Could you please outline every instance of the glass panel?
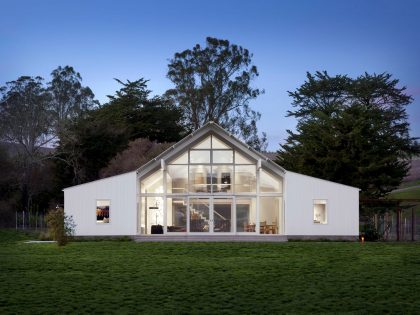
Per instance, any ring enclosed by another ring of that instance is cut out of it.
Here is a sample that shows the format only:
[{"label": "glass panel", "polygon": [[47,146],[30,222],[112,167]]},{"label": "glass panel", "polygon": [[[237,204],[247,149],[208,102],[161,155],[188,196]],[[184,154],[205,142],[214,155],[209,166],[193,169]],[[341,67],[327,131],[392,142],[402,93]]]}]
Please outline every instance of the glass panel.
[{"label": "glass panel", "polygon": [[180,156],[179,156],[172,161],[169,162],[169,164],[188,164],[188,152],[185,153]]},{"label": "glass panel", "polygon": [[163,175],[162,170],[159,170],[154,173],[146,178],[141,180],[141,192],[144,193],[163,193]]},{"label": "glass panel", "polygon": [[313,206],[314,217],[313,219],[315,224],[327,224],[327,212],[326,207],[327,201],[325,200],[314,200],[314,208]]},{"label": "glass panel", "polygon": [[254,165],[239,165],[235,166],[235,192],[240,193],[241,193],[252,192],[250,193],[256,192],[256,166]]},{"label": "glass panel", "polygon": [[97,223],[110,223],[110,200],[97,200],[96,203],[96,213]]},{"label": "glass panel", "polygon": [[213,193],[217,192],[232,193],[232,181],[233,167],[229,165],[215,165],[212,167],[213,179],[212,183],[213,185]]},{"label": "glass panel", "polygon": [[188,166],[186,165],[168,165],[167,168],[167,193],[184,193],[188,191]]},{"label": "glass panel", "polygon": [[189,209],[190,223],[190,232],[210,232],[210,216],[209,203],[209,199],[205,198],[197,198],[195,199],[190,199]]},{"label": "glass panel", "polygon": [[231,150],[213,150],[213,163],[233,163],[233,151]]},{"label": "glass panel", "polygon": [[256,224],[256,198],[237,198],[236,201],[236,232],[255,232]]},{"label": "glass panel", "polygon": [[259,213],[260,213],[259,217],[260,225],[260,234],[278,234],[282,233],[281,226],[280,222],[282,222],[282,197],[260,197],[260,209]]},{"label": "glass panel", "polygon": [[211,149],[211,140],[210,136],[200,142],[192,148],[195,149]]},{"label": "glass panel", "polygon": [[190,192],[195,192],[210,193],[211,191],[212,176],[210,170],[210,166],[208,165],[197,165],[195,166],[190,166],[190,174],[189,178],[190,184]]},{"label": "glass panel", "polygon": [[191,150],[190,153],[190,163],[210,163],[210,151],[208,150]]},{"label": "glass panel", "polygon": [[213,220],[214,224],[213,231],[216,232],[231,232],[232,207],[232,199],[223,199],[215,198],[213,202]]},{"label": "glass panel", "polygon": [[142,200],[141,223],[141,234],[163,234],[163,197],[143,197]]},{"label": "glass panel", "polygon": [[262,169],[260,176],[260,192],[282,192],[282,180],[281,178],[277,178],[270,174],[266,171]]},{"label": "glass panel", "polygon": [[187,232],[187,203],[186,199],[182,198],[167,198],[167,232]]},{"label": "glass panel", "polygon": [[230,149],[230,147],[226,144],[217,138],[218,137],[213,136],[212,139],[212,148],[215,149]]},{"label": "glass panel", "polygon": [[237,151],[235,151],[235,164],[255,164],[255,163],[245,157]]}]

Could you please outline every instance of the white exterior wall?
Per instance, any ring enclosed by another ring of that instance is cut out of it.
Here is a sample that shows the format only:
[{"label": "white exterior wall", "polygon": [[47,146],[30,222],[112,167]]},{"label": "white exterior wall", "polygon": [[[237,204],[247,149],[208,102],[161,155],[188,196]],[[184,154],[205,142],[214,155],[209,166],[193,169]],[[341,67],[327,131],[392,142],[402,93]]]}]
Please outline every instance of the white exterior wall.
[{"label": "white exterior wall", "polygon": [[[136,171],[127,173],[64,189],[64,207],[66,215],[72,215],[76,225],[76,229],[75,234],[79,236],[98,235],[135,235],[137,230],[137,200],[136,196],[137,192],[136,175]],[[96,199],[106,199],[110,200],[110,223],[96,223]]]},{"label": "white exterior wall", "polygon": [[[359,236],[359,190],[356,188],[292,172],[287,171],[285,178],[285,235],[320,236]],[[323,199],[327,200],[327,224],[317,224],[313,222],[313,207],[314,199]]]}]

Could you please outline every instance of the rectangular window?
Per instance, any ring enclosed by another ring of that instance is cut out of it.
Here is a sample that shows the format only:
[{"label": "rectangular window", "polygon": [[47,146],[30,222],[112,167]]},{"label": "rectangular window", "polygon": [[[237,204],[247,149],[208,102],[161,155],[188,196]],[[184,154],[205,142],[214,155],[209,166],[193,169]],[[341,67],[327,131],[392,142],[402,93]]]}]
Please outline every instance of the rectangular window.
[{"label": "rectangular window", "polygon": [[142,205],[141,208],[141,234],[163,234],[163,197],[143,197],[141,200]]},{"label": "rectangular window", "polygon": [[282,227],[282,197],[260,197],[259,222],[260,220],[260,234],[281,234],[283,233],[281,229]]},{"label": "rectangular window", "polygon": [[210,150],[191,150],[190,153],[190,163],[198,164],[205,163],[210,163]]},{"label": "rectangular window", "polygon": [[237,198],[236,201],[236,232],[256,232],[256,198]]},{"label": "rectangular window", "polygon": [[218,165],[212,167],[212,171],[213,175],[212,182],[213,193],[221,192],[222,193],[231,193],[232,191],[232,181],[233,167],[229,165]]},{"label": "rectangular window", "polygon": [[188,191],[188,166],[186,165],[171,165],[167,166],[167,192],[170,193],[184,193]]},{"label": "rectangular window", "polygon": [[327,224],[327,206],[326,208],[327,202],[328,201],[319,199],[318,200],[314,200],[313,209],[313,222],[316,224]]},{"label": "rectangular window", "polygon": [[197,165],[195,166],[190,166],[190,174],[189,178],[190,184],[190,192],[199,193],[210,193],[211,191],[212,176],[209,165]]},{"label": "rectangular window", "polygon": [[96,203],[96,217],[97,223],[110,223],[110,200],[97,200]]},{"label": "rectangular window", "polygon": [[213,155],[213,163],[219,163],[226,164],[233,163],[233,150],[214,150],[212,151]]}]

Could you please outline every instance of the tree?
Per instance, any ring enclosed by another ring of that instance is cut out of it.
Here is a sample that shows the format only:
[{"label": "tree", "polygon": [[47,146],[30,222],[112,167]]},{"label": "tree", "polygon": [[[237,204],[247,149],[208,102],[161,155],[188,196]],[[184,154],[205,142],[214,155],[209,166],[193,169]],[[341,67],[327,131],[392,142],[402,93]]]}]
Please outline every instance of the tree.
[{"label": "tree", "polygon": [[44,150],[44,146],[49,145],[54,138],[52,131],[52,125],[50,117],[50,96],[43,84],[43,79],[40,77],[34,77],[22,76],[15,81],[7,82],[5,86],[1,88],[2,94],[0,100],[0,134],[1,140],[9,142],[18,146],[16,153],[15,159],[21,172],[20,181],[20,190],[22,194],[21,205],[23,209],[28,210],[31,208],[33,192],[36,186],[33,182],[34,178],[34,173],[46,157]]},{"label": "tree", "polygon": [[116,79],[115,80],[122,85],[121,89],[116,92],[114,96],[108,96],[109,102],[97,111],[101,119],[105,119],[109,123],[126,129],[127,139],[132,140],[139,138],[147,138],[150,140],[160,142],[176,142],[186,135],[186,129],[181,125],[182,112],[167,99],[159,96],[150,97],[151,92],[147,87],[148,80],[141,78],[135,81],[126,80],[126,82]]},{"label": "tree", "polygon": [[296,110],[288,112],[288,116],[296,117],[298,121],[296,132],[288,131],[289,136],[278,152],[278,163],[287,169],[361,188],[363,196],[372,197],[380,197],[397,188],[408,171],[411,156],[420,152],[420,148],[415,138],[410,138],[406,110],[406,106],[412,102],[411,96],[405,94],[405,87],[397,88],[398,81],[386,73],[371,75],[367,73],[354,79],[339,75],[332,77],[326,72],[317,72],[313,74],[307,73],[307,81],[294,92],[289,92]]},{"label": "tree", "polygon": [[240,137],[249,145],[258,150],[266,148],[266,137],[259,138],[256,123],[260,118],[260,114],[250,108],[249,102],[264,92],[249,85],[258,75],[257,67],[252,64],[252,55],[248,50],[224,40],[208,37],[206,41],[206,47],[202,48],[198,43],[192,50],[186,50],[180,53],[176,53],[169,63],[167,76],[176,87],[167,91],[166,96],[172,99],[182,111],[185,126],[194,131],[209,121],[214,121],[234,134]]},{"label": "tree", "polygon": [[100,177],[102,178],[116,175],[135,170],[144,164],[148,162],[173,145],[173,143],[159,143],[148,140],[150,139],[139,138],[129,143],[128,148],[123,151],[119,153],[111,160],[107,166],[100,171]]},{"label": "tree", "polygon": [[59,151],[64,153],[60,156],[61,160],[57,164],[58,186],[68,186],[98,179],[100,170],[106,167],[112,158],[127,148],[129,142],[139,138],[144,138],[159,142],[177,142],[185,135],[185,129],[180,125],[181,115],[180,111],[167,100],[160,97],[150,97],[151,91],[147,89],[147,80],[142,79],[124,82],[117,80],[123,87],[112,96],[108,96],[109,102],[88,112],[85,116],[71,122],[66,129],[67,133],[66,141],[60,140]]},{"label": "tree", "polygon": [[94,95],[89,87],[83,87],[81,83],[82,79],[81,75],[70,66],[61,67],[61,66],[51,72],[52,79],[48,84],[48,91],[51,97],[50,101],[51,117],[57,135],[61,132],[63,137],[65,133],[65,128],[64,124],[68,121],[79,117],[91,109],[99,105],[99,102],[94,99]]}]

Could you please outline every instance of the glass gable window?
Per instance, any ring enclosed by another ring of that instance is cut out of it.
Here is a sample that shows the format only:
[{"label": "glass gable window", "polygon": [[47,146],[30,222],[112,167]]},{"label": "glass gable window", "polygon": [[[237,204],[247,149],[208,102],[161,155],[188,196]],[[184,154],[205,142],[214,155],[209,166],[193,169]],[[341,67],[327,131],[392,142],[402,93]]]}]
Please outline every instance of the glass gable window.
[{"label": "glass gable window", "polygon": [[213,150],[213,163],[233,163],[233,150]]},{"label": "glass gable window", "polygon": [[141,184],[141,192],[144,193],[163,193],[163,174],[162,170],[159,170],[142,180],[140,186]]},{"label": "glass gable window", "polygon": [[[229,144],[230,139],[216,136],[211,134],[195,141],[183,150],[174,147],[173,156],[158,163],[154,162],[156,169],[139,178],[141,187],[138,201],[139,221],[139,232],[143,234],[210,233],[229,233],[282,234],[282,200],[283,181],[282,177],[266,169],[267,165],[263,161],[261,170],[257,168],[257,159],[252,152],[247,152],[246,148],[237,148]],[[320,206],[314,202],[314,223],[316,219],[315,210],[321,214]],[[326,209],[324,204],[325,220],[318,220],[326,223]]]},{"label": "glass gable window", "polygon": [[260,191],[263,192],[276,192],[281,193],[282,191],[282,179],[280,178],[275,177],[264,170],[261,170],[260,177]]},{"label": "glass gable window", "polygon": [[187,152],[183,154],[174,159],[175,160],[170,161],[169,165],[170,164],[188,164],[188,152]]},{"label": "glass gable window", "polygon": [[212,148],[215,149],[231,149],[230,147],[216,137],[214,136],[212,136]]},{"label": "glass gable window", "polygon": [[191,148],[194,149],[211,149],[211,138],[210,136],[201,141],[196,145]]},{"label": "glass gable window", "polygon": [[191,150],[190,153],[190,163],[198,164],[205,163],[210,163],[210,150]]},{"label": "glass gable window", "polygon": [[256,166],[254,165],[239,165],[235,166],[235,192],[240,193],[255,193],[256,191]]},{"label": "glass gable window", "polygon": [[237,151],[235,151],[235,164],[256,164],[254,163],[250,160],[245,157]]}]

